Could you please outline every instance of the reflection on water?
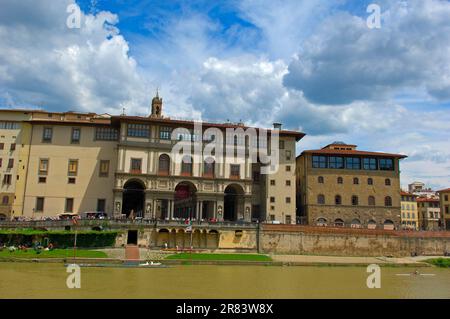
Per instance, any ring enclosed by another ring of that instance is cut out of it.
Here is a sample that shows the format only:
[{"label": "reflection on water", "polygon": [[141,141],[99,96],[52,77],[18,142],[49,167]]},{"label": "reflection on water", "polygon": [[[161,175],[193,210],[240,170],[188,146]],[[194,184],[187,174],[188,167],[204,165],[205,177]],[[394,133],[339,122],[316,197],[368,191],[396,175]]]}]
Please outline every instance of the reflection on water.
[{"label": "reflection on water", "polygon": [[59,264],[0,263],[0,298],[450,298],[450,270],[434,268],[420,268],[422,273],[436,274],[432,276],[413,276],[397,275],[410,273],[415,270],[411,268],[382,268],[381,289],[367,289],[366,282],[367,274],[365,267],[287,267],[265,266],[175,266],[170,268],[156,269],[85,268],[81,268],[81,289],[67,289],[66,284],[67,274],[64,266]]}]

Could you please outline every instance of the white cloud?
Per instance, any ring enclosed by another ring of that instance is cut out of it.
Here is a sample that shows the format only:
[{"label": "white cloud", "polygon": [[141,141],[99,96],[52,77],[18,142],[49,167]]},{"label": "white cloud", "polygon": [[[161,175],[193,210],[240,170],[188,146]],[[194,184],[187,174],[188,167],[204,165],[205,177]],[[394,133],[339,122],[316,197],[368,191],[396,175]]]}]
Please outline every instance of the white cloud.
[{"label": "white cloud", "polygon": [[450,14],[450,3],[436,0],[414,1],[404,2],[387,2],[383,8],[384,16],[380,29],[368,29],[365,19],[343,12],[326,19],[313,36],[306,41],[297,57],[289,66],[289,73],[285,78],[285,85],[303,91],[306,98],[315,103],[338,104],[346,104],[356,100],[383,100],[401,90],[415,91],[423,89],[436,99],[450,99],[450,26],[448,18]]},{"label": "white cloud", "polygon": [[55,2],[50,0],[43,1],[3,1],[0,17],[0,64],[3,72],[0,72],[0,98],[3,102],[15,105],[37,105],[51,109],[63,110],[72,109],[102,112],[118,112],[123,107],[139,112],[140,108],[145,100],[145,84],[138,72],[136,61],[128,55],[129,45],[114,26],[118,20],[117,16],[108,12],[100,12],[94,16],[82,14],[81,29],[69,29],[66,24],[66,20],[69,15],[66,11],[67,5],[73,2],[68,0]]}]

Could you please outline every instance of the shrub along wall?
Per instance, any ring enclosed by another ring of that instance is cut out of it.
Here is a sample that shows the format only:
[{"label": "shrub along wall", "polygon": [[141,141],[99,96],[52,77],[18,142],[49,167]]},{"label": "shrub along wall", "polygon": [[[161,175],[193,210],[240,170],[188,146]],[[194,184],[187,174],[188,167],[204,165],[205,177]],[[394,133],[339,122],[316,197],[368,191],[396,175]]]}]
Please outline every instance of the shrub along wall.
[{"label": "shrub along wall", "polygon": [[[9,246],[14,245],[25,245],[30,246],[39,241],[43,246],[51,242],[55,248],[61,248],[74,247],[75,232],[71,231],[47,231],[25,230],[2,230],[0,233],[0,244]],[[114,231],[79,231],[77,234],[77,247],[87,248],[92,247],[105,247],[114,246],[115,240],[118,232]]]}]

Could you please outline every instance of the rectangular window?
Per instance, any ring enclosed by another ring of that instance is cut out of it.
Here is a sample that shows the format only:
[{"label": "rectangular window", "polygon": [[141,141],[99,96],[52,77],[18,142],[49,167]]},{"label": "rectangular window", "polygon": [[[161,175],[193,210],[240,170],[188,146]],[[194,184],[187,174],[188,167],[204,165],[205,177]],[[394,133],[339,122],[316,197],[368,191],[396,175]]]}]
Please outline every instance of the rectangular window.
[{"label": "rectangular window", "polygon": [[69,213],[73,212],[73,208],[74,200],[73,198],[66,198],[65,207],[65,212],[69,212]]},{"label": "rectangular window", "polygon": [[285,141],[283,140],[279,140],[279,147],[280,149],[284,149],[285,147]]},{"label": "rectangular window", "polygon": [[291,181],[290,180],[286,180],[285,186],[286,185],[287,186],[291,186]]},{"label": "rectangular window", "polygon": [[53,129],[50,127],[44,127],[43,132],[43,136],[42,141],[46,143],[50,143],[52,141],[52,137]]},{"label": "rectangular window", "polygon": [[77,174],[78,164],[78,160],[69,160],[68,165],[68,175],[71,176],[76,176]]},{"label": "rectangular window", "polygon": [[389,159],[383,158],[385,159],[379,159],[379,169],[382,170],[393,170],[394,168],[393,164],[393,160],[388,158]]},{"label": "rectangular window", "polygon": [[48,173],[49,164],[49,160],[47,159],[40,159],[39,168],[39,175],[47,175]]},{"label": "rectangular window", "polygon": [[363,168],[366,170],[377,170],[377,159],[375,158],[363,158]]},{"label": "rectangular window", "polygon": [[80,141],[81,129],[79,128],[72,128],[71,141],[71,143],[78,144]]},{"label": "rectangular window", "polygon": [[344,167],[344,161],[343,157],[340,157],[332,156],[330,157],[329,158],[329,168],[339,169],[343,169]]},{"label": "rectangular window", "polygon": [[69,177],[68,180],[68,184],[75,184],[76,182],[76,178],[72,177]]},{"label": "rectangular window", "polygon": [[128,124],[127,129],[128,127],[127,134],[128,136],[133,137],[141,137],[148,138],[150,135],[150,129],[149,125],[145,124]]},{"label": "rectangular window", "polygon": [[136,159],[132,158],[130,163],[131,165],[130,169],[131,173],[141,173],[141,166],[142,160],[140,159]]},{"label": "rectangular window", "polygon": [[2,167],[2,158],[0,158],[0,167]]},{"label": "rectangular window", "polygon": [[286,150],[285,152],[285,156],[287,161],[290,161],[291,159],[292,154],[290,150]]},{"label": "rectangular window", "polygon": [[100,161],[100,165],[99,176],[102,177],[108,177],[109,173],[109,169],[110,161],[108,160],[102,160]]},{"label": "rectangular window", "polygon": [[271,203],[275,203],[275,197],[270,197],[270,201]]},{"label": "rectangular window", "polygon": [[118,138],[119,134],[117,129],[116,128],[104,127],[97,127],[95,133],[95,140],[114,141],[118,140]]},{"label": "rectangular window", "polygon": [[312,164],[313,168],[327,168],[327,157],[325,156],[319,156],[316,155],[312,156]]},{"label": "rectangular window", "polygon": [[8,164],[7,168],[9,169],[13,168],[14,164],[14,159],[10,159],[8,160]]},{"label": "rectangular window", "polygon": [[289,203],[287,204],[291,203],[291,198],[290,197],[286,197],[286,203]]},{"label": "rectangular window", "polygon": [[235,178],[240,176],[240,165],[236,164],[230,164],[230,176]]},{"label": "rectangular window", "polygon": [[270,184],[271,186],[275,186],[275,180],[271,179],[273,180],[270,180]]},{"label": "rectangular window", "polygon": [[289,172],[291,171],[291,166],[289,165],[286,166],[286,171]]},{"label": "rectangular window", "polygon": [[98,199],[97,202],[97,212],[105,212],[106,202],[106,200],[104,199]]},{"label": "rectangular window", "polygon": [[3,184],[6,185],[11,185],[12,177],[12,175],[10,174],[5,174],[3,180]]},{"label": "rectangular window", "polygon": [[36,198],[36,202],[35,211],[38,212],[43,212],[44,208],[44,197],[38,197]]},{"label": "rectangular window", "polygon": [[345,160],[345,164],[347,169],[360,169],[361,167],[360,158],[347,157]]},{"label": "rectangular window", "polygon": [[38,178],[38,183],[46,183],[46,177],[40,176]]},{"label": "rectangular window", "polygon": [[161,126],[160,129],[160,139],[166,140],[170,140],[171,139],[171,135],[172,129],[171,127],[163,126]]},{"label": "rectangular window", "polygon": [[16,148],[16,143],[12,143],[10,146],[10,151],[14,151]]},{"label": "rectangular window", "polygon": [[4,148],[4,143],[0,143],[0,150],[3,150]]}]

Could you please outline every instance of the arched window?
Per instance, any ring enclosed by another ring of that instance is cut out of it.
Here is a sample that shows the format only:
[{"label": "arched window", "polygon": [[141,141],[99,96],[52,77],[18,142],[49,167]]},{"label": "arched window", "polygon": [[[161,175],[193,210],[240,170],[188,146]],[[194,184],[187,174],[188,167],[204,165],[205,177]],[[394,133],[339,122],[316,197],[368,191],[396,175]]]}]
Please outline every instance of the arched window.
[{"label": "arched window", "polygon": [[390,196],[386,196],[385,199],[385,206],[390,207],[392,206],[392,198]]},{"label": "arched window", "polygon": [[354,179],[353,177],[353,184],[359,184],[359,180],[356,176]]},{"label": "arched window", "polygon": [[359,219],[356,218],[352,220],[351,224],[351,228],[361,228],[361,223]]},{"label": "arched window", "polygon": [[386,180],[385,178],[385,184],[386,186],[390,186],[391,185],[391,181],[388,177]]},{"label": "arched window", "polygon": [[335,203],[336,205],[340,205],[342,204],[342,200],[340,195],[336,195],[335,198]]},{"label": "arched window", "polygon": [[338,177],[337,179],[337,183],[339,184],[343,184],[343,178],[342,177]]},{"label": "arched window", "polygon": [[325,196],[323,194],[319,194],[317,198],[317,203],[320,204],[325,204]]},{"label": "arched window", "polygon": [[170,157],[166,154],[162,154],[159,158],[159,162],[158,166],[159,168],[158,170],[160,175],[169,175],[170,169]]},{"label": "arched window", "polygon": [[323,176],[319,176],[318,179],[318,183],[324,183],[324,177]]},{"label": "arched window", "polygon": [[324,218],[318,218],[317,221],[317,226],[327,226],[327,220]]},{"label": "arched window", "polygon": [[383,225],[383,228],[386,230],[393,230],[394,228],[394,223],[393,221],[388,219],[387,221],[386,219]]},{"label": "arched window", "polygon": [[7,196],[3,196],[2,200],[2,204],[5,205],[7,205],[9,202],[9,197]]},{"label": "arched window", "polygon": [[352,205],[356,206],[357,204],[358,206],[359,199],[358,201],[358,196],[354,195],[353,195],[351,199]]},{"label": "arched window", "polygon": [[375,197],[373,196],[369,196],[368,199],[368,205],[371,206],[375,206]]},{"label": "arched window", "polygon": [[373,179],[372,178],[368,178],[367,182],[369,186],[370,185],[373,185]]},{"label": "arched window", "polygon": [[368,229],[376,229],[376,221],[372,219],[370,220],[369,220],[367,225]]},{"label": "arched window", "polygon": [[335,226],[339,227],[343,227],[344,225],[344,221],[342,219],[338,218],[339,219],[335,219],[334,224]]},{"label": "arched window", "polygon": [[209,157],[205,159],[204,164],[204,168],[203,175],[206,177],[214,177],[215,167],[215,162],[213,158]]},{"label": "arched window", "polygon": [[191,176],[192,174],[192,158],[189,156],[187,155],[183,157],[181,165],[181,175],[186,176]]}]

